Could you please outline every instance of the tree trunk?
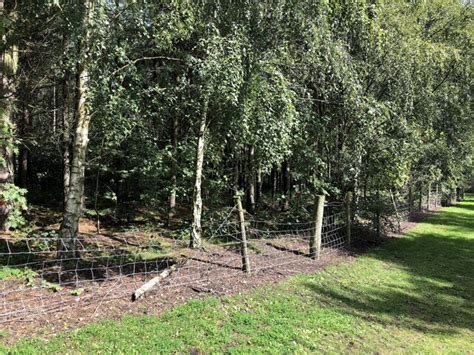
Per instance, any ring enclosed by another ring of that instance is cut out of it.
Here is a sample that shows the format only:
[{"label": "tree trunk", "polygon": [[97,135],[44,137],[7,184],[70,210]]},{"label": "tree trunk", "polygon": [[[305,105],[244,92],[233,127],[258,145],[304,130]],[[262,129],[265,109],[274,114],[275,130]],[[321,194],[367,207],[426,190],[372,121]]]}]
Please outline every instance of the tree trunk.
[{"label": "tree trunk", "polygon": [[289,209],[290,201],[290,195],[291,181],[290,168],[289,161],[285,160],[282,165],[281,173],[282,175],[282,188],[283,194],[285,197],[284,202],[282,206],[282,210],[285,211]]},{"label": "tree trunk", "polygon": [[[25,140],[19,149],[18,168],[18,185],[23,188],[27,186],[29,163],[29,148],[25,144]],[[21,136],[24,138],[29,134],[31,126],[31,118],[30,113],[26,104],[25,103],[22,113],[21,132]]]},{"label": "tree trunk", "polygon": [[278,187],[277,178],[277,173],[275,167],[272,167],[271,174],[271,179],[270,177],[271,183],[271,192],[272,199],[274,199],[277,193],[277,185]]},{"label": "tree trunk", "polygon": [[240,189],[240,163],[238,157],[235,158],[234,167],[234,190],[237,191]]},{"label": "tree trunk", "polygon": [[173,156],[171,159],[171,190],[169,198],[169,203],[168,224],[170,224],[171,219],[175,216],[176,202],[177,176],[177,169],[178,171],[177,162],[177,155],[178,133],[178,118],[174,116],[172,126],[172,136]]},{"label": "tree trunk", "polygon": [[262,176],[262,172],[260,168],[257,171],[257,181],[256,200],[256,205],[258,206],[260,202],[260,199],[262,195],[263,180]]},{"label": "tree trunk", "polygon": [[202,230],[201,223],[202,205],[201,186],[204,156],[205,141],[207,121],[207,115],[209,99],[206,95],[204,99],[202,114],[201,115],[196,152],[195,179],[193,198],[193,211],[191,231],[190,247],[195,248],[200,248],[202,245],[201,234]]},{"label": "tree trunk", "polygon": [[419,193],[418,210],[420,212],[422,212],[422,203],[423,195],[422,184],[420,183]]},{"label": "tree trunk", "polygon": [[82,210],[82,203],[84,188],[85,163],[88,140],[90,117],[86,104],[86,98],[88,91],[89,74],[88,70],[89,62],[86,55],[85,55],[90,47],[90,22],[93,12],[92,5],[92,1],[89,0],[84,2],[85,10],[84,17],[85,35],[81,47],[81,55],[83,59],[80,64],[78,70],[78,75],[76,105],[77,119],[72,154],[73,157],[71,165],[70,176],[70,182],[66,200],[63,220],[59,231],[58,252],[60,257],[75,257],[76,253],[75,249],[77,236],[79,227],[79,221]]},{"label": "tree trunk", "polygon": [[52,127],[53,131],[53,135],[57,134],[56,133],[57,127],[57,109],[58,105],[57,90],[57,84],[58,83],[54,82],[53,87],[53,123]]},{"label": "tree trunk", "polygon": [[[15,45],[0,53],[0,73],[1,77],[0,84],[0,95],[3,99],[3,106],[0,112],[0,192],[4,190],[8,184],[14,184],[13,142],[13,126],[12,122],[13,106],[13,98],[15,94],[15,89],[13,80],[16,73],[18,62],[18,49]],[[4,230],[8,228],[7,223],[8,217],[12,207],[0,199],[0,230]],[[3,0],[0,0],[0,17],[3,18],[5,13],[4,4]],[[3,41],[7,40],[4,35]]]},{"label": "tree trunk", "polygon": [[63,174],[63,209],[65,209],[69,189],[70,181],[70,167],[71,163],[70,158],[70,147],[71,141],[70,136],[71,116],[70,114],[71,96],[69,93],[70,74],[66,72],[62,90],[62,98],[63,102],[62,115],[62,123],[63,127],[62,136],[62,152]]},{"label": "tree trunk", "polygon": [[360,191],[360,186],[361,180],[360,182],[361,177],[360,175],[362,163],[362,157],[360,154],[358,157],[358,168],[355,175],[354,179],[353,192],[353,197],[352,195],[353,200],[352,205],[355,206],[356,211],[359,205]]},{"label": "tree trunk", "polygon": [[413,211],[413,188],[410,180],[410,184],[408,188],[408,204],[409,214],[411,217],[411,215]]},{"label": "tree trunk", "polygon": [[254,148],[252,145],[248,150],[248,158],[247,181],[247,211],[252,214],[255,212],[256,197],[255,196],[255,186],[256,178],[255,180],[254,157]]}]

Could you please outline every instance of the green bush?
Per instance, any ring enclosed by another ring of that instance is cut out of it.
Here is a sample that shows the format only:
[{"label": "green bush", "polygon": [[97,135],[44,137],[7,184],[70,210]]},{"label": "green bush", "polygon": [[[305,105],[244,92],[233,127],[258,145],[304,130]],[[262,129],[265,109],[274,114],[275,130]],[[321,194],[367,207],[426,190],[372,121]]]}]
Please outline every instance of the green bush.
[{"label": "green bush", "polygon": [[6,225],[8,228],[15,229],[22,227],[26,222],[23,216],[23,211],[27,209],[27,205],[25,195],[27,190],[14,185],[14,184],[9,183],[3,185],[3,189],[0,193],[0,198],[9,211],[8,216],[6,221]]}]

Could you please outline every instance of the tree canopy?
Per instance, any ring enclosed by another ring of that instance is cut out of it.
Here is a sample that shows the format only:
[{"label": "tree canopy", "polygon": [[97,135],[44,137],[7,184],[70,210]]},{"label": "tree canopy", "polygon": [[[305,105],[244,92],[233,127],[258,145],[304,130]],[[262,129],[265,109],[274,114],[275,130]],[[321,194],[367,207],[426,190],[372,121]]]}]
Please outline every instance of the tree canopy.
[{"label": "tree canopy", "polygon": [[440,183],[447,190],[468,185],[472,179],[473,133],[472,101],[474,58],[474,9],[455,0],[372,0],[340,1],[278,0],[270,1],[90,0],[79,2],[53,0],[31,3],[5,0],[1,20],[1,159],[0,178],[4,227],[20,224],[25,201],[66,207],[62,232],[78,233],[72,222],[85,210],[112,210],[115,218],[128,218],[141,207],[174,217],[177,208],[192,212],[193,235],[199,239],[201,211],[231,204],[235,190],[246,191],[248,212],[278,203],[285,210],[295,203],[295,197],[324,193],[337,200],[348,190],[360,196],[412,186],[419,189],[430,183]]}]

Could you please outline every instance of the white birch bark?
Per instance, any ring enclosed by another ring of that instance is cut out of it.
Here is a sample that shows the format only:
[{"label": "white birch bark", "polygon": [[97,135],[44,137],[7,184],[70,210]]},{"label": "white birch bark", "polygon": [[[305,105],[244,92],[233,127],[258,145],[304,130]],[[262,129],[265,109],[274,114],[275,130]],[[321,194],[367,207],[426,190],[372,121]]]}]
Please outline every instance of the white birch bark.
[{"label": "white birch bark", "polygon": [[193,198],[193,210],[190,246],[193,248],[200,248],[202,245],[202,240],[201,236],[202,230],[201,222],[202,208],[202,191],[201,191],[204,156],[205,140],[207,123],[208,97],[205,97],[203,106],[203,110],[201,115],[196,154],[195,176],[195,180]]}]

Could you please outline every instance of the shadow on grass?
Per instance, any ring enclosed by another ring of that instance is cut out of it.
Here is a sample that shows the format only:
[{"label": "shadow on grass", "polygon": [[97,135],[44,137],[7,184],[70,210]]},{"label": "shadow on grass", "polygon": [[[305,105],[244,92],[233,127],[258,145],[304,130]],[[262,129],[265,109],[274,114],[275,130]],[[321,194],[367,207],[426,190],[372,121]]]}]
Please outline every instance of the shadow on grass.
[{"label": "shadow on grass", "polygon": [[[378,266],[379,270],[363,270],[367,273],[347,286],[337,283],[335,287],[329,288],[316,282],[305,282],[306,287],[315,292],[323,304],[331,304],[354,316],[370,322],[417,330],[434,334],[454,334],[463,329],[474,330],[474,196],[470,196],[467,200],[456,206],[444,210],[425,221],[404,238],[390,241],[370,253],[368,257],[381,261],[373,264]],[[360,274],[359,270],[350,275],[356,279]]]}]

